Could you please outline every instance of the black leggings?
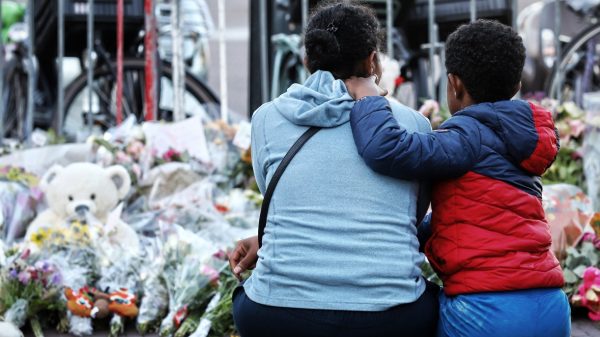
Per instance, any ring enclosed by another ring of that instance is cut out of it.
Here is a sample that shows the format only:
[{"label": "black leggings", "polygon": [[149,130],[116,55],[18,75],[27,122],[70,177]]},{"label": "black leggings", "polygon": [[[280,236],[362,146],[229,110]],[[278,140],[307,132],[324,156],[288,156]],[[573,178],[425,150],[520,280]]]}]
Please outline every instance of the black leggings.
[{"label": "black leggings", "polygon": [[437,327],[439,306],[438,297],[440,289],[437,285],[427,282],[426,290],[420,298],[414,302],[396,306],[384,311],[377,312],[353,311],[300,309],[269,306],[256,303],[247,297],[242,286],[237,288],[233,295],[233,312],[235,324],[242,337],[334,337],[338,336],[351,337],[390,337],[394,336],[415,337],[434,337]]}]

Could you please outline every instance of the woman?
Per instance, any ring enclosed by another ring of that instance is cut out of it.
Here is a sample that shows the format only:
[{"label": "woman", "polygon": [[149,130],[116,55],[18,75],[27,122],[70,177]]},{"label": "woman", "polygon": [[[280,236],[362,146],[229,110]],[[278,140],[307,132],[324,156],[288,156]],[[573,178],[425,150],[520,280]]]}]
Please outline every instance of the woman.
[{"label": "woman", "polygon": [[[344,2],[320,7],[309,21],[305,34],[306,66],[312,74],[303,85],[293,84],[285,94],[259,108],[252,118],[252,143],[253,165],[258,186],[263,193],[279,164],[294,142],[311,126],[322,127],[299,151],[284,173],[271,200],[263,243],[253,275],[234,294],[234,319],[241,336],[434,336],[438,316],[437,287],[426,282],[421,276],[420,266],[424,259],[416,236],[418,183],[387,178],[371,171],[357,154],[349,123],[349,115],[354,103],[342,80],[355,76],[382,76],[377,52],[380,45],[378,20],[367,7]],[[241,241],[229,260],[236,274],[254,265],[258,241],[255,237]],[[413,131],[429,131],[430,127],[426,120],[414,111],[395,103],[391,105],[398,122]]]}]

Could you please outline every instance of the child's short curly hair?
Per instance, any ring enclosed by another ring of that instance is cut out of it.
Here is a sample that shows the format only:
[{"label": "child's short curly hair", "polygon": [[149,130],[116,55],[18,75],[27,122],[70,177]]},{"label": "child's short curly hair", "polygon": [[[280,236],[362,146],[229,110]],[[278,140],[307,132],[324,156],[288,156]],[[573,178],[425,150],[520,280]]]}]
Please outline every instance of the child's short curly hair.
[{"label": "child's short curly hair", "polygon": [[510,27],[495,21],[479,20],[460,27],[447,38],[446,45],[446,67],[448,72],[458,76],[462,81],[471,97],[476,103],[487,102],[493,102],[511,99],[521,79],[525,58],[525,49],[521,37]]}]

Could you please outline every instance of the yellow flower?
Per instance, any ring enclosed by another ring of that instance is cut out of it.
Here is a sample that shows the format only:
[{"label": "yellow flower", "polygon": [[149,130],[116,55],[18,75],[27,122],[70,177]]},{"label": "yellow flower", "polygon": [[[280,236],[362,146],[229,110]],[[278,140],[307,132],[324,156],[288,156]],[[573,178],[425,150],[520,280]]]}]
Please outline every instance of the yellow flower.
[{"label": "yellow flower", "polygon": [[50,241],[52,245],[60,246],[64,245],[67,241],[67,233],[64,229],[60,228],[62,229],[54,229],[49,231],[49,241]]},{"label": "yellow flower", "polygon": [[48,237],[49,230],[46,228],[40,228],[38,231],[31,236],[31,241],[39,247],[43,246]]},{"label": "yellow flower", "polygon": [[77,244],[85,245],[89,244],[90,240],[89,229],[87,224],[77,221],[71,222],[70,230],[72,241],[72,243]]}]

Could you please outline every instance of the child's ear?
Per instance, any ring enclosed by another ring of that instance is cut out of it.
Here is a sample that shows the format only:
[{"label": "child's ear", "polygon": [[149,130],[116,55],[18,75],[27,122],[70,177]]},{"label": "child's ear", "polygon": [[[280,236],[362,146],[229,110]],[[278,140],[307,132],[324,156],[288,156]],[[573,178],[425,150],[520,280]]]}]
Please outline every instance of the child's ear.
[{"label": "child's ear", "polygon": [[465,88],[463,83],[461,79],[457,75],[450,73],[448,75],[448,79],[450,84],[453,89],[454,95],[457,100],[462,100],[463,97],[465,93]]}]

